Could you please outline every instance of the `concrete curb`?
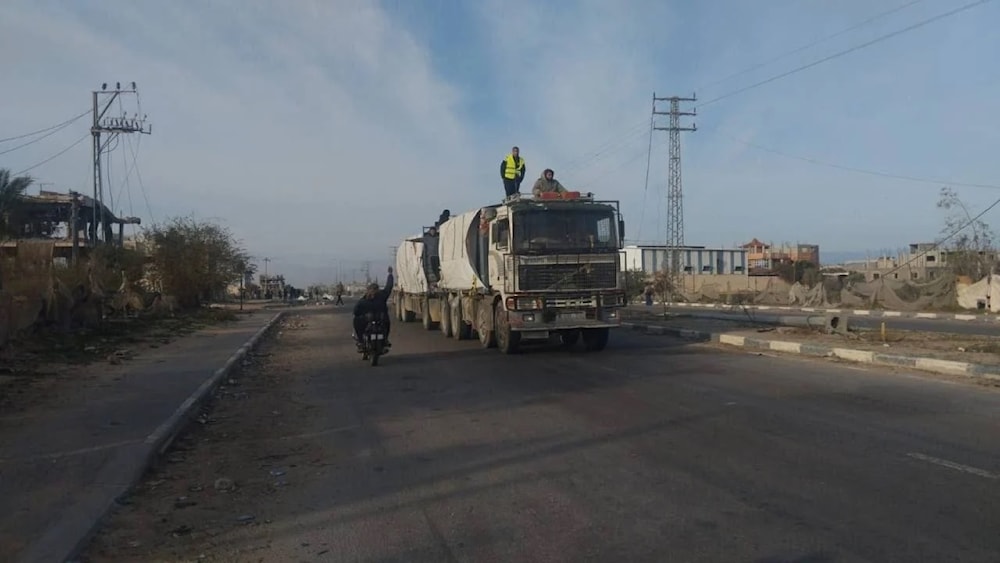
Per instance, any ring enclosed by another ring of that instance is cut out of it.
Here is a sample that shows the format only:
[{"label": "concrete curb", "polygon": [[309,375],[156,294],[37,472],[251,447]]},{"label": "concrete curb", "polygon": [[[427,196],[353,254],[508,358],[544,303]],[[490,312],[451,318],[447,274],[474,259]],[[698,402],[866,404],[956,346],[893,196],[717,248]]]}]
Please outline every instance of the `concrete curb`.
[{"label": "concrete curb", "polygon": [[892,354],[848,348],[836,347],[797,342],[755,338],[729,333],[718,333],[631,322],[623,322],[622,327],[655,335],[668,335],[701,342],[713,342],[755,351],[771,351],[817,357],[835,358],[860,363],[896,367],[903,367],[944,374],[965,376],[975,379],[1000,381],[1000,365],[980,364],[937,359],[918,356]]},{"label": "concrete curb", "polygon": [[128,477],[124,480],[114,478],[100,482],[108,488],[106,498],[91,500],[95,504],[100,504],[101,508],[83,507],[83,514],[67,511],[59,522],[44,534],[42,538],[21,553],[19,559],[25,561],[72,561],[87,547],[101,524],[115,506],[134,489],[152,463],[169,447],[199,406],[259,343],[266,333],[285,315],[287,311],[281,311],[276,314],[250,338],[218,369],[205,381],[160,425],[141,443],[113,460],[128,468]]},{"label": "concrete curb", "polygon": [[[834,313],[849,314],[857,316],[868,316],[876,318],[908,318],[992,322],[1000,322],[1000,315],[992,314],[907,312],[864,309],[836,308],[802,307],[758,305],[730,305],[715,303],[667,303],[667,307],[692,308],[701,308],[739,311],[745,308],[750,310],[769,311],[793,311],[823,313]],[[662,307],[664,303],[657,303],[650,308]],[[633,305],[633,307],[647,307],[644,305]]]}]

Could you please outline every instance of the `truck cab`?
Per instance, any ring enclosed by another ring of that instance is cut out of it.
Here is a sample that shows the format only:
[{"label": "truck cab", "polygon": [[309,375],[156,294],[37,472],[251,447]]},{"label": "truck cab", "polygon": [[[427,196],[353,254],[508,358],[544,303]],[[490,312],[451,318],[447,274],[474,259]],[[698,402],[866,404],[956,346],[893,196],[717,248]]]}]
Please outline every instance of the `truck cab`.
[{"label": "truck cab", "polygon": [[596,201],[590,196],[581,196],[572,192],[560,198],[520,199],[482,210],[482,219],[489,224],[488,249],[480,263],[480,274],[500,296],[495,312],[496,337],[500,348],[515,348],[523,340],[546,339],[553,333],[559,334],[565,344],[572,345],[582,336],[586,347],[591,350],[601,350],[607,343],[609,329],[621,326],[620,310],[625,304],[625,293],[618,267],[625,230],[617,201]]}]

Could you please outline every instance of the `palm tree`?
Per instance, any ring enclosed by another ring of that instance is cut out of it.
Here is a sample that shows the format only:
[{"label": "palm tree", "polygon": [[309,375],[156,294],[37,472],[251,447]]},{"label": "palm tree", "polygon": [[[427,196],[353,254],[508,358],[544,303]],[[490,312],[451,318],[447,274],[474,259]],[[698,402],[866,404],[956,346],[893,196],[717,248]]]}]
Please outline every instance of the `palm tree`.
[{"label": "palm tree", "polygon": [[28,176],[11,177],[11,170],[0,168],[0,241],[13,235],[16,228],[12,223],[12,218],[16,215],[28,188],[35,180]]},{"label": "palm tree", "polygon": [[[10,237],[16,235],[16,217],[27,189],[35,180],[28,176],[11,177],[11,170],[0,168],[0,243]],[[0,275],[0,290],[3,286],[2,275]],[[0,255],[0,268],[3,264],[2,253]]]}]

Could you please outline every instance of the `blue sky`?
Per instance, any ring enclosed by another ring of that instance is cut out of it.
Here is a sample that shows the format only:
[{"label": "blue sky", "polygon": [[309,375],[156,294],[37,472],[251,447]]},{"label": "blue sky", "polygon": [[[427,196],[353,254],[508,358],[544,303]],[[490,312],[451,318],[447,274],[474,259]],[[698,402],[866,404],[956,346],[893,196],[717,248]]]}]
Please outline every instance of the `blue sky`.
[{"label": "blue sky", "polygon": [[[133,2],[110,0],[92,3],[16,0],[6,3],[0,26],[0,63],[6,78],[0,113],[0,139],[55,124],[88,108],[90,91],[102,82],[137,81],[154,133],[113,153],[111,173],[119,211],[157,220],[180,214],[219,219],[295,283],[319,282],[369,259],[383,267],[390,246],[436,218],[443,207],[457,213],[495,200],[503,193],[497,174],[499,160],[513,143],[522,147],[532,181],[547,166],[568,186],[622,201],[630,238],[654,241],[664,238],[667,134],[656,132],[649,186],[644,190],[651,95],[698,94],[698,132],[683,134],[686,242],[730,246],[756,237],[775,242],[816,242],[827,252],[889,249],[938,237],[944,219],[935,207],[939,185],[880,178],[786,158],[747,143],[826,162],[911,176],[998,185],[1000,78],[992,59],[1000,50],[1000,2],[992,2],[718,102],[705,102],[965,4],[964,0],[924,0],[828,41],[718,84],[721,79],[908,3],[904,0],[628,1],[427,0],[423,2],[342,0]],[[85,142],[30,172],[51,189],[87,189],[89,144]],[[43,140],[0,157],[0,165],[18,171],[53,155],[87,132],[86,118]],[[1000,197],[998,189],[958,188],[973,211]],[[126,178],[132,149],[137,149],[139,172]]]}]

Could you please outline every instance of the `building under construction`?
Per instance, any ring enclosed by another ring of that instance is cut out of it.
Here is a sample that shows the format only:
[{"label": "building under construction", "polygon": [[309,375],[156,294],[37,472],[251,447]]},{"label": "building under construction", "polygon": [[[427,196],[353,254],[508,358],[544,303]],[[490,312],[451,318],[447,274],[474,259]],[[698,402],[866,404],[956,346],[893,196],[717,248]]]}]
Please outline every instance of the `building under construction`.
[{"label": "building under construction", "polygon": [[120,247],[124,246],[124,225],[141,225],[141,219],[134,217],[118,218],[106,206],[96,203],[93,198],[71,191],[67,194],[42,190],[37,196],[26,195],[21,198],[16,216],[12,239],[4,241],[0,247],[3,256],[9,257],[16,256],[19,241],[43,240],[54,242],[53,259],[66,259],[74,264],[80,256],[86,256],[93,247],[100,245],[110,245]]}]

